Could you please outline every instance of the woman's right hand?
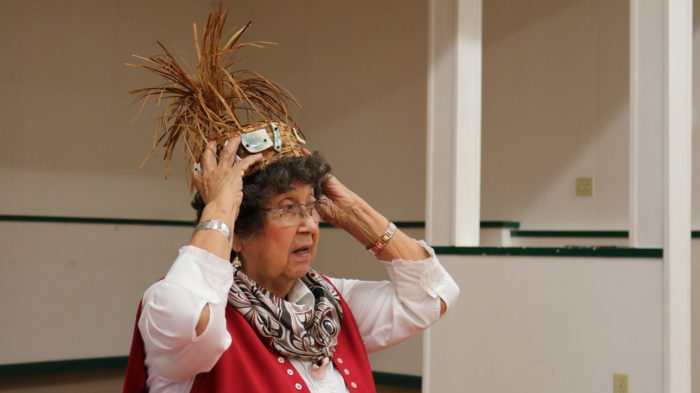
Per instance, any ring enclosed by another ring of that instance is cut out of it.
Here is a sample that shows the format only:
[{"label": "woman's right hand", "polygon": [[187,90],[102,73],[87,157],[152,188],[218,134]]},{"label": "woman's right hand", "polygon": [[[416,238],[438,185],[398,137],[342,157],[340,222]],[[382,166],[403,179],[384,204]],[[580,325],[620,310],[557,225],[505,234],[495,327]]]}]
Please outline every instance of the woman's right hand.
[{"label": "woman's right hand", "polygon": [[[223,148],[217,162],[216,153],[216,142],[210,141],[207,145],[201,160],[201,169],[193,174],[193,182],[196,188],[205,204],[200,221],[215,220],[224,222],[228,227],[232,236],[234,229],[234,225],[243,197],[243,177],[247,169],[262,158],[261,154],[252,155],[235,162],[236,154],[241,139],[239,133],[230,138],[227,145]],[[193,234],[190,244],[206,250],[222,258],[229,259],[233,239],[226,239],[219,231],[209,230],[202,230]]]},{"label": "woman's right hand", "polygon": [[251,155],[235,163],[236,153],[241,140],[240,134],[236,134],[228,140],[228,144],[223,148],[217,162],[215,141],[209,141],[206,147],[201,160],[201,170],[195,172],[192,179],[195,187],[206,205],[205,210],[216,210],[208,212],[206,219],[203,212],[202,220],[211,219],[216,219],[226,222],[232,231],[232,226],[236,219],[243,196],[243,177],[247,169],[262,158],[261,154]]}]

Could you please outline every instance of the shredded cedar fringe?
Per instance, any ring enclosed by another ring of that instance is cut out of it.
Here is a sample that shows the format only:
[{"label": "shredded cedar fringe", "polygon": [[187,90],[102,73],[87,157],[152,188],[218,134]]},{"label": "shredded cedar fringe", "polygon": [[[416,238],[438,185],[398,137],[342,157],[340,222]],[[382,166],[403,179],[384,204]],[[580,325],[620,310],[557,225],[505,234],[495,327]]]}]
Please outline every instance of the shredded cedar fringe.
[{"label": "shredded cedar fringe", "polygon": [[149,71],[161,77],[166,81],[158,85],[128,91],[136,97],[135,102],[143,100],[142,109],[150,96],[156,96],[158,107],[163,99],[168,102],[157,121],[152,147],[140,166],[145,164],[160,144],[165,148],[165,177],[169,177],[173,152],[178,140],[183,139],[187,167],[190,171],[194,164],[199,162],[208,140],[217,140],[218,151],[230,136],[250,122],[278,120],[298,129],[296,122],[290,115],[287,103],[300,107],[299,103],[287,90],[257,73],[247,70],[233,70],[239,51],[248,47],[260,48],[277,43],[262,41],[238,43],[239,39],[251,24],[251,21],[238,30],[222,45],[222,32],[228,14],[220,4],[217,12],[210,13],[200,46],[196,22],[193,26],[195,48],[199,65],[193,73],[187,73],[171,53],[161,42],[157,41],[164,53],[150,57],[133,56],[149,63],[145,65],[125,64],[128,66]]}]

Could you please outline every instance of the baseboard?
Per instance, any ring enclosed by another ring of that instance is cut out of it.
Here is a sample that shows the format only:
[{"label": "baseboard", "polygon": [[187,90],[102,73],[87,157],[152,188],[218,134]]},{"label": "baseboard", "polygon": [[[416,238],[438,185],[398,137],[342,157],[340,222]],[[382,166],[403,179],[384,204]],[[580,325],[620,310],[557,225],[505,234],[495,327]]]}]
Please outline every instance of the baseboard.
[{"label": "baseboard", "polygon": [[[116,357],[109,357],[52,361],[11,364],[0,365],[0,377],[5,377],[35,375],[57,373],[112,369],[126,368],[128,360],[128,356],[118,356]],[[400,387],[421,388],[421,377],[410,375],[381,372],[373,372],[374,379],[376,384],[395,386]]]},{"label": "baseboard", "polygon": [[109,369],[126,368],[128,360],[128,356],[118,356],[116,357],[109,357],[52,361],[0,365],[0,377],[19,376],[81,371]]},{"label": "baseboard", "polygon": [[401,374],[373,371],[373,375],[376,385],[384,385],[400,387],[406,387],[410,388],[421,389],[422,383],[422,377],[420,376]]}]

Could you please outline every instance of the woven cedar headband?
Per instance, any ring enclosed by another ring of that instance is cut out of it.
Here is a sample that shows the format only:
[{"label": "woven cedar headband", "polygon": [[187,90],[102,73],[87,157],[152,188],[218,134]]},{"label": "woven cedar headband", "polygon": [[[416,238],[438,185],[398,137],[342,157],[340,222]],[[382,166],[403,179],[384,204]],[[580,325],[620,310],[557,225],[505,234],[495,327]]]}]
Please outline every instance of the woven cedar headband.
[{"label": "woven cedar headband", "polygon": [[143,100],[145,104],[149,97],[154,96],[160,105],[161,100],[167,102],[157,123],[152,147],[142,164],[146,162],[160,144],[165,148],[165,177],[169,175],[173,150],[181,139],[185,154],[186,168],[190,169],[200,161],[208,140],[215,140],[220,151],[226,141],[237,132],[242,134],[242,141],[237,153],[240,158],[259,152],[263,152],[263,159],[248,170],[247,176],[284,157],[304,157],[302,146],[306,139],[289,112],[289,105],[300,107],[298,103],[286,89],[253,71],[236,69],[240,51],[245,49],[266,47],[275,43],[260,41],[240,43],[239,39],[251,24],[250,22],[233,34],[226,41],[221,37],[227,14],[220,4],[218,11],[210,14],[200,44],[196,23],[193,27],[196,54],[200,64],[194,71],[188,72],[164,45],[158,42],[164,54],[146,57],[134,56],[146,63],[141,65],[126,64],[133,67],[155,73],[165,81],[155,86],[131,90],[130,94],[136,95],[136,101]]}]

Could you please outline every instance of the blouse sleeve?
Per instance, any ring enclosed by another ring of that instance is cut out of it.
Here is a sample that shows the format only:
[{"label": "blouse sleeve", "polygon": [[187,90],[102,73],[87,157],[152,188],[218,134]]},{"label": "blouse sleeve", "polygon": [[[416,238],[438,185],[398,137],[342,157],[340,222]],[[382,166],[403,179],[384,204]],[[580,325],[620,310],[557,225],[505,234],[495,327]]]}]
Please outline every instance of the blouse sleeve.
[{"label": "blouse sleeve", "polygon": [[367,351],[372,352],[396,344],[413,336],[436,322],[440,318],[441,298],[450,310],[459,295],[459,287],[439,262],[432,249],[421,240],[419,243],[428,251],[430,257],[421,261],[394,260],[390,262],[383,261],[389,277],[389,281],[366,281],[343,279],[330,279],[346,300],[356,320]]},{"label": "blouse sleeve", "polygon": [[[146,352],[145,362],[150,374],[154,373],[163,378],[175,381],[185,381],[193,377],[198,373],[210,371],[221,355],[231,345],[231,338],[226,329],[225,312],[228,292],[233,280],[233,275],[231,263],[195,246],[185,246],[180,249],[179,255],[171,267],[164,279],[154,284],[145,292],[142,302],[142,311],[138,326],[143,339]],[[209,324],[201,335],[196,335],[195,328],[205,304],[209,304],[210,312]]]}]

